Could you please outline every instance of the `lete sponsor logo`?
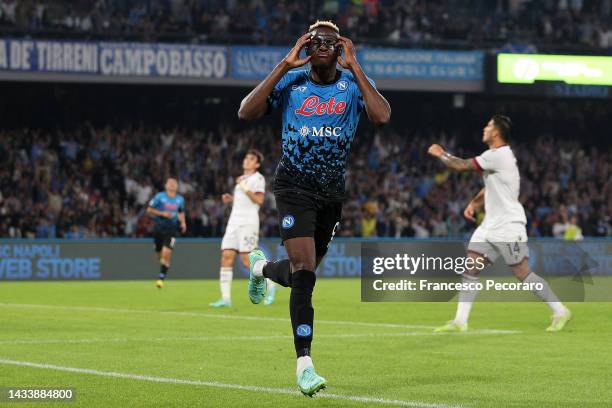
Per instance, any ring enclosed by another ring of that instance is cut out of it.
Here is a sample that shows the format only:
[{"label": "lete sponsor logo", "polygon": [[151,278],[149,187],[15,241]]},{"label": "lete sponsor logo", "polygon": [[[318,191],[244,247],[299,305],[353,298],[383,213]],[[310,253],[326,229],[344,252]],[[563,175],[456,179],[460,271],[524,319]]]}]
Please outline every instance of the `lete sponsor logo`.
[{"label": "lete sponsor logo", "polygon": [[295,110],[295,114],[305,116],[330,114],[341,114],[345,112],[347,102],[343,101],[336,102],[333,96],[327,101],[322,101],[316,96],[310,96],[305,99],[300,108]]}]

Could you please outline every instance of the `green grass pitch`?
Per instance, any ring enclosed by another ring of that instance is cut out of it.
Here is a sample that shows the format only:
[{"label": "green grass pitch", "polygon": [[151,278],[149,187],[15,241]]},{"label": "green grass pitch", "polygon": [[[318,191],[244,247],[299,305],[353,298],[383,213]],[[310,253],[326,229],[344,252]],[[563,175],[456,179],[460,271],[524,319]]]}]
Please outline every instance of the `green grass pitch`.
[{"label": "green grass pitch", "polygon": [[62,403],[0,403],[8,407],[355,407],[402,406],[430,408],[465,407],[612,407],[612,303],[570,303],[574,318],[563,333],[545,333],[549,317],[548,307],[538,302],[520,303],[476,303],[472,313],[470,334],[432,335],[431,328],[454,317],[455,303],[361,303],[358,279],[319,279],[314,293],[315,337],[312,356],[318,372],[328,379],[328,389],[312,400],[298,394],[295,384],[295,362],[288,312],[288,289],[281,288],[274,306],[250,305],[246,293],[246,280],[233,282],[234,309],[212,310],[206,305],[219,296],[217,281],[183,281],[169,279],[164,290],[155,289],[152,281],[59,282],[0,282],[0,387],[75,387],[76,400]]}]

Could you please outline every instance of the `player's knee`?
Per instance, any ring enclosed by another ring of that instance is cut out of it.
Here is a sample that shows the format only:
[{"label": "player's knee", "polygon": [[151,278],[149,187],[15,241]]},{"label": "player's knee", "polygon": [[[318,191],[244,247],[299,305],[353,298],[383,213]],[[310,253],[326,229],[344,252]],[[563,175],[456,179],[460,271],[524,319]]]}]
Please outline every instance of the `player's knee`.
[{"label": "player's knee", "polygon": [[521,263],[517,264],[518,265],[511,266],[511,269],[516,278],[522,281],[528,276],[531,272],[529,268],[528,262],[525,258]]},{"label": "player's knee", "polygon": [[298,271],[302,270],[313,271],[316,269],[315,260],[313,259],[299,259],[295,260],[291,260],[291,270],[294,271]]},{"label": "player's knee", "polygon": [[232,251],[228,251],[226,250],[222,252],[221,259],[221,263],[223,267],[228,267],[233,266],[234,259],[234,255]]},{"label": "player's knee", "polygon": [[316,275],[313,271],[309,270],[296,270],[292,275],[292,289],[300,293],[311,295],[313,291],[316,281]]}]

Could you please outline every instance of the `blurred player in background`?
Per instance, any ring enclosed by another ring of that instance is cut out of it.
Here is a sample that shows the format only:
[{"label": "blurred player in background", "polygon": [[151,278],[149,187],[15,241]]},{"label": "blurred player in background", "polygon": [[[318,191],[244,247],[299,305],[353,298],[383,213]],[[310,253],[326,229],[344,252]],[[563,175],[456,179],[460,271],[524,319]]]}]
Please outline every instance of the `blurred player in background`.
[{"label": "blurred player in background", "polygon": [[184,213],[185,202],[183,197],[177,193],[178,183],[175,178],[168,178],[165,185],[165,191],[157,193],[149,203],[146,213],[153,217],[155,222],[154,233],[155,250],[160,263],[160,273],[155,285],[161,289],[164,285],[164,281],[167,275],[170,264],[172,252],[175,244],[175,239],[179,228],[182,233],[186,232],[185,211]]},{"label": "blurred player in background", "polygon": [[[512,129],[512,122],[506,115],[494,115],[483,130],[483,142],[490,148],[479,156],[471,159],[461,159],[451,155],[438,144],[434,144],[429,147],[428,153],[437,158],[450,169],[458,171],[476,171],[483,175],[485,187],[475,196],[464,210],[464,217],[475,223],[474,213],[484,207],[485,215],[483,222],[474,232],[467,249],[468,256],[480,264],[486,262],[493,263],[501,255],[516,277],[523,282],[533,284],[541,284],[542,289],[533,291],[536,296],[547,303],[553,313],[552,322],[546,330],[554,332],[562,330],[571,317],[571,313],[558,299],[546,281],[530,270],[528,262],[529,252],[527,243],[526,218],[523,207],[519,201],[520,177],[515,156],[508,144]],[[439,332],[467,331],[468,327],[468,317],[478,290],[461,290],[459,294],[459,300],[455,319],[435,331]],[[479,270],[475,269],[462,274],[463,283],[477,282],[479,278]]]},{"label": "blurred player in background", "polygon": [[[263,154],[254,149],[250,149],[246,154],[243,160],[243,168],[244,174],[238,177],[233,196],[225,193],[222,197],[224,204],[233,203],[231,212],[221,246],[221,258],[220,281],[221,299],[208,305],[215,308],[231,307],[231,285],[233,277],[233,267],[236,254],[238,253],[245,267],[249,267],[248,255],[258,244],[260,223],[259,222],[259,210],[264,201],[265,189],[265,178],[258,170],[262,164]],[[277,286],[269,280],[268,285],[268,295],[265,302],[270,305],[274,300]]]},{"label": "blurred player in background", "polygon": [[[313,333],[314,312],[311,301],[316,279],[315,270],[324,256],[340,222],[342,205],[345,195],[345,174],[348,155],[361,113],[364,109],[372,122],[381,125],[389,121],[391,112],[389,104],[365,75],[356,59],[355,48],[350,40],[340,36],[338,27],[330,21],[317,21],[297,42],[287,55],[260,84],[243,99],[238,114],[241,119],[250,120],[261,117],[274,107],[282,110],[282,140],[283,154],[275,174],[274,192],[277,204],[281,236],[289,258],[269,263],[262,251],[256,250],[250,253],[249,297],[254,304],[260,303],[266,293],[265,277],[290,288],[290,311],[297,362],[296,370],[298,387],[303,394],[311,396],[326,386],[326,380],[316,373],[310,356]],[[310,62],[310,70],[290,71],[294,68],[303,66]],[[300,59],[300,52],[305,46],[307,56]],[[337,62],[346,70],[337,70]]]}]

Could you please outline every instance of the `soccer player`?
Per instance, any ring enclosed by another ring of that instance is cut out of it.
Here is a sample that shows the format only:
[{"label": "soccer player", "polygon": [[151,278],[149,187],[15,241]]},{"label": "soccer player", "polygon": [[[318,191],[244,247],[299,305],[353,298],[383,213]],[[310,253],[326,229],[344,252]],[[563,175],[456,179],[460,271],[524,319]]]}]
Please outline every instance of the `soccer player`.
[{"label": "soccer player", "polygon": [[168,178],[165,185],[165,191],[157,193],[149,203],[147,213],[155,219],[154,234],[155,250],[160,263],[160,273],[156,285],[159,289],[163,288],[170,264],[172,252],[175,244],[175,239],[179,226],[182,233],[186,232],[186,225],[184,208],[185,206],[184,199],[181,195],[177,194],[178,184],[176,178]]},{"label": "soccer player", "polygon": [[[265,177],[258,171],[264,159],[262,153],[254,149],[249,149],[243,160],[243,174],[237,180],[233,195],[225,194],[221,197],[225,204],[233,202],[232,209],[221,245],[221,258],[220,281],[221,299],[208,305],[215,308],[231,307],[231,285],[233,277],[233,266],[236,254],[239,253],[242,262],[248,269],[249,265],[248,254],[257,247],[259,235],[259,210],[264,201],[265,187]],[[274,300],[276,286],[271,280],[268,284],[268,295],[264,303],[271,304]]]},{"label": "soccer player", "polygon": [[[250,263],[249,296],[254,304],[260,303],[266,293],[265,277],[290,288],[290,313],[297,359],[297,385],[303,394],[311,396],[326,386],[326,380],[315,372],[311,357],[314,312],[311,300],[316,278],[315,271],[325,254],[339,224],[345,191],[345,172],[349,150],[356,131],[361,112],[365,110],[369,119],[377,125],[388,123],[391,113],[389,103],[376,89],[372,80],[365,75],[357,60],[354,45],[348,38],[340,36],[338,27],[330,21],[317,21],[297,41],[294,47],[263,81],[242,100],[238,114],[240,119],[249,120],[261,117],[274,107],[282,111],[282,156],[275,174],[274,193],[278,211],[281,237],[289,258],[270,263],[261,251],[255,250],[249,256]],[[309,63],[311,69],[291,71]],[[304,47],[307,56],[301,59],[300,52]],[[344,70],[337,69],[337,62]]]},{"label": "soccer player", "polygon": [[[483,176],[485,186],[470,202],[464,210],[464,217],[475,223],[474,213],[484,207],[485,216],[483,221],[473,234],[467,249],[467,256],[474,259],[476,265],[482,265],[487,262],[492,263],[501,255],[516,277],[523,282],[542,285],[542,289],[534,291],[535,295],[546,303],[552,311],[552,322],[546,330],[552,332],[561,331],[571,318],[571,313],[558,299],[546,281],[529,269],[528,261],[529,251],[527,244],[526,219],[523,207],[519,201],[520,178],[515,156],[508,143],[511,135],[512,122],[507,116],[496,114],[489,121],[483,131],[482,141],[490,148],[479,156],[471,159],[460,159],[448,153],[438,143],[429,146],[428,153],[437,158],[450,169],[457,171],[477,171]],[[468,330],[468,318],[474,300],[477,294],[476,290],[461,290],[459,294],[459,299],[455,319],[435,330],[438,332],[462,332]],[[474,269],[462,274],[463,283],[478,282],[480,270]]]}]

